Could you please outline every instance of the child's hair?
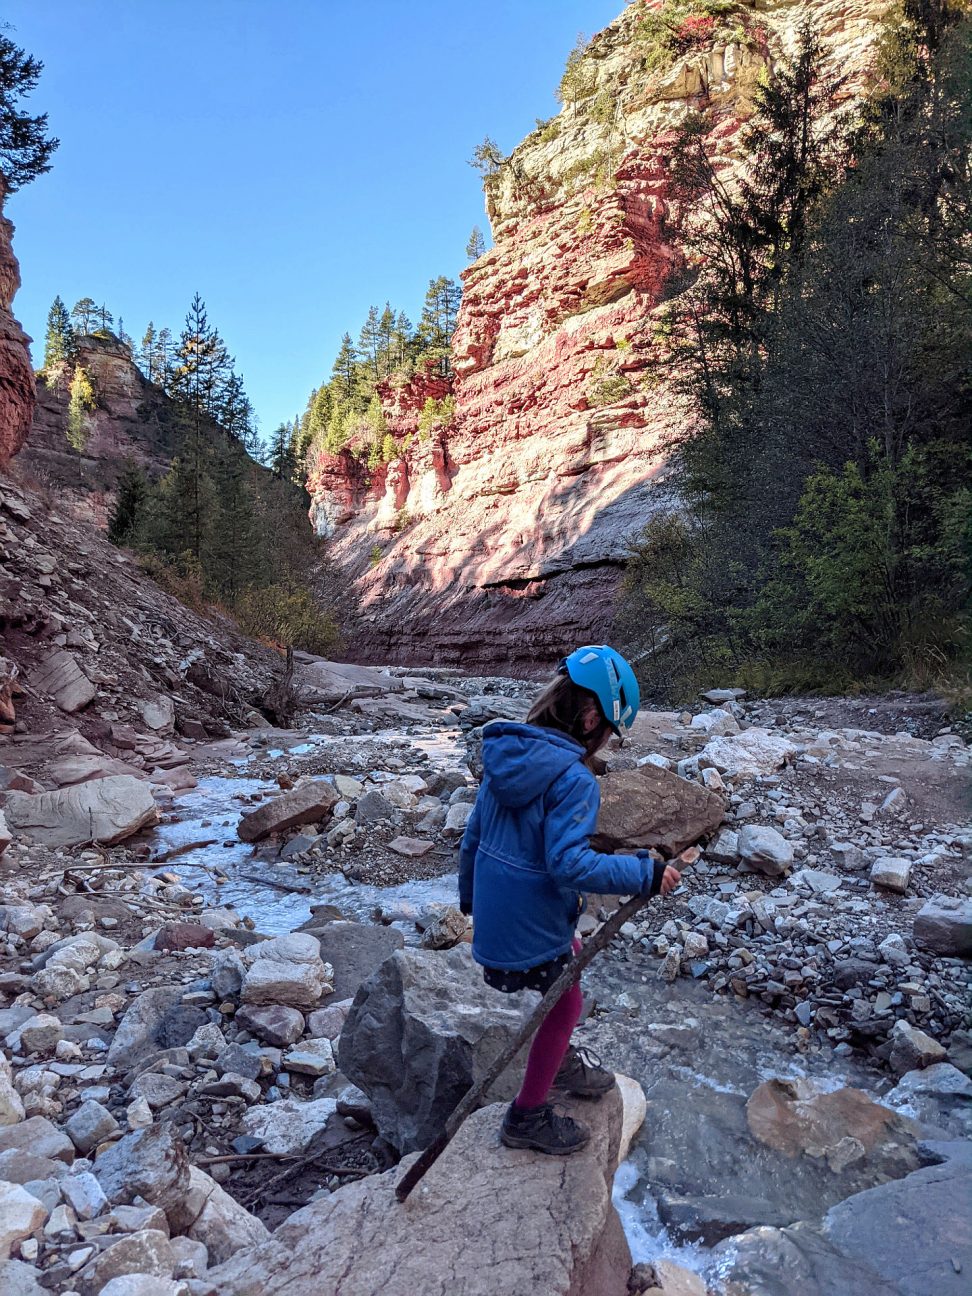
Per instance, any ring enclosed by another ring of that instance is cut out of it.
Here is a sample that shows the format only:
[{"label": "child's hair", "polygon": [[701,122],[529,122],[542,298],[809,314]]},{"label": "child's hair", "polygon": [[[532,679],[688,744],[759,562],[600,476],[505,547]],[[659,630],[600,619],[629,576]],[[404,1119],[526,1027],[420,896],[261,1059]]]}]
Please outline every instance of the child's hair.
[{"label": "child's hair", "polygon": [[[600,749],[612,731],[611,727],[603,717],[595,695],[590,691],[575,684],[566,673],[560,673],[544,689],[534,702],[527,716],[527,723],[561,731],[582,745],[589,759]],[[583,719],[587,703],[593,703],[599,718],[599,725],[591,732],[585,733]]]}]

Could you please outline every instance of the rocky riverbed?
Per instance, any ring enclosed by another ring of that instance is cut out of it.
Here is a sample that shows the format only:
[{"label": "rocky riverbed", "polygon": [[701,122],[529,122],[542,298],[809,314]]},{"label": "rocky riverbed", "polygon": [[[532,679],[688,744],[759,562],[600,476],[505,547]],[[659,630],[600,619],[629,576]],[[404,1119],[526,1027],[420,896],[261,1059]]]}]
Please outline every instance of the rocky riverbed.
[{"label": "rocky riverbed", "polygon": [[[299,727],[184,733],[142,725],[119,770],[119,754],[83,751],[68,712],[43,745],[12,733],[2,752],[6,824],[0,933],[0,1288],[27,1293],[243,1292],[276,1254],[274,1235],[332,1252],[336,1236],[386,1212],[386,1170],[423,1141],[528,1008],[486,990],[469,959],[466,923],[455,911],[455,849],[475,797],[479,730],[491,717],[522,717],[532,687],[522,681],[344,667],[307,658],[299,663]],[[967,1014],[971,935],[968,804],[970,747],[927,699],[775,703],[718,695],[688,713],[645,712],[625,748],[607,752],[606,787],[633,789],[682,825],[709,814],[703,848],[682,853],[683,886],[643,912],[589,974],[583,1040],[637,1083],[624,1093],[630,1135],[644,1090],[647,1117],[619,1171],[614,1194],[635,1262],[632,1291],[759,1293],[957,1292],[972,1257],[959,1206],[968,1182],[972,1048]],[[567,1175],[564,1201],[588,1222],[591,1241],[541,1286],[529,1254],[505,1290],[581,1291],[595,1272],[606,1292],[630,1260],[607,1196],[580,1199],[583,1177]],[[474,1192],[494,1197],[509,1177],[485,1112],[461,1147],[483,1170]],[[429,1264],[456,1275],[449,1236],[466,1225],[434,1214],[430,1183]],[[370,1278],[352,1253],[344,1292],[396,1292],[394,1255]],[[523,1174],[523,1212],[549,1205],[535,1159],[512,1153]],[[905,1227],[880,1258],[866,1242],[896,1212],[913,1220],[922,1248]],[[622,1135],[607,1122],[596,1164],[610,1178]],[[611,903],[593,896],[580,930],[594,931]],[[274,1291],[321,1290],[296,1271]],[[462,1188],[461,1164],[443,1158],[442,1180]],[[661,821],[616,829],[672,835]]]}]

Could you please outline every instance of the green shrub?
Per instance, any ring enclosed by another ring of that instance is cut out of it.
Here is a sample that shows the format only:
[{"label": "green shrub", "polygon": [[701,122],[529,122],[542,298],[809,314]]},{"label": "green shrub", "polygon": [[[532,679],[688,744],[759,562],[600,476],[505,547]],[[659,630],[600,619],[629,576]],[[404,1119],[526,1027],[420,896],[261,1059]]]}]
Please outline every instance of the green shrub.
[{"label": "green shrub", "polygon": [[337,647],[339,640],[338,631],[332,619],[316,605],[312,594],[306,587],[272,586],[245,591],[236,602],[233,612],[241,628],[246,634],[282,645],[287,645],[320,655],[328,655]]},{"label": "green shrub", "polygon": [[374,568],[380,564],[383,559],[384,555],[381,545],[376,542],[372,547],[369,558],[369,567]]}]

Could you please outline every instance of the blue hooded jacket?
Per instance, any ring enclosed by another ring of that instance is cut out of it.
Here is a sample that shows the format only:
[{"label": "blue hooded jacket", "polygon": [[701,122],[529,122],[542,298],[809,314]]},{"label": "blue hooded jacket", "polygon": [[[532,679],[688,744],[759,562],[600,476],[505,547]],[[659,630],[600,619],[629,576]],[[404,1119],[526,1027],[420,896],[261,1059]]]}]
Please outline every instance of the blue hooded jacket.
[{"label": "blue hooded jacket", "polygon": [[583,746],[556,730],[497,720],[486,725],[483,738],[484,778],[460,847],[460,908],[474,916],[473,956],[482,966],[523,971],[570,951],[576,922],[582,907],[580,892],[616,894],[658,893],[665,865],[648,855],[608,855],[592,850],[589,840],[595,829],[601,794],[595,777],[583,762]]}]

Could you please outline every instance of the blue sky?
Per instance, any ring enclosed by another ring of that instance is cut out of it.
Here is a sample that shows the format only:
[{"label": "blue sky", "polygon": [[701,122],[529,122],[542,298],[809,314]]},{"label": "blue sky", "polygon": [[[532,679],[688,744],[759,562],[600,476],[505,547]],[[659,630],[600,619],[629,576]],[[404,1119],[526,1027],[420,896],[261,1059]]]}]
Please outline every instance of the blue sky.
[{"label": "blue sky", "polygon": [[553,92],[577,32],[596,32],[624,8],[621,0],[456,0],[97,0],[5,0],[8,35],[46,65],[29,107],[49,113],[51,130],[62,140],[51,171],[8,200],[23,280],[14,311],[34,339],[34,364],[40,364],[46,311],[58,292],[70,307],[83,294],[105,302],[138,340],[149,318],[178,332],[191,296],[198,289],[242,370],[264,434],[301,409],[309,389],[327,372],[344,330],[356,336],[370,304],[390,301],[416,320],[429,277],[460,272],[470,229],[478,223],[488,235],[479,178],[466,163],[476,143],[489,133],[506,152],[556,106]]}]

